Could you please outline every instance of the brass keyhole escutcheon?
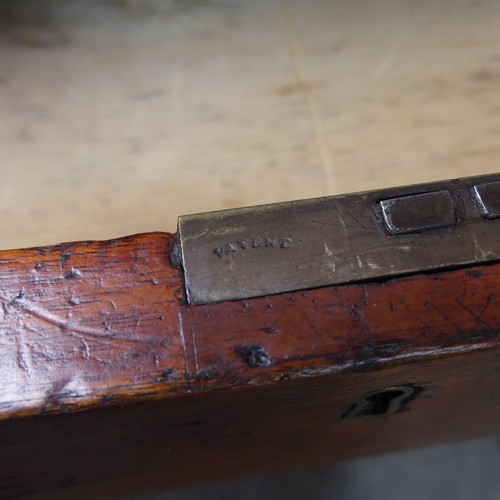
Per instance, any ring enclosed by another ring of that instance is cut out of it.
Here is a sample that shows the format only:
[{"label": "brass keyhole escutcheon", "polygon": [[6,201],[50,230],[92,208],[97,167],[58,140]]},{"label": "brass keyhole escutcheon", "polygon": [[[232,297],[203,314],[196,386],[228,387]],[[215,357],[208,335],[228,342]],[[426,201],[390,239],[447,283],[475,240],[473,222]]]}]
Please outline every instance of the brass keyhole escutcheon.
[{"label": "brass keyhole escutcheon", "polygon": [[409,385],[398,385],[372,391],[362,396],[349,406],[346,412],[341,416],[341,420],[349,420],[361,418],[367,418],[385,415],[390,415],[402,411],[406,406],[422,389]]}]

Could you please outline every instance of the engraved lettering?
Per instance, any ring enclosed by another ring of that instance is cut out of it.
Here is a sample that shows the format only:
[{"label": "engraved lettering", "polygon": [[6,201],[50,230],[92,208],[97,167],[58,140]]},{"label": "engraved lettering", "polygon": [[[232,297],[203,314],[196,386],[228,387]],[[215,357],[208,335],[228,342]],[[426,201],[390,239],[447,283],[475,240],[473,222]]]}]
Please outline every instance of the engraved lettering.
[{"label": "engraved lettering", "polygon": [[223,247],[219,247],[214,249],[214,253],[220,258],[222,259],[226,254],[225,249]]},{"label": "engraved lettering", "polygon": [[216,248],[212,251],[221,259],[227,256],[231,253],[234,253],[242,250],[247,251],[252,249],[277,248],[285,249],[290,247],[292,243],[292,238],[275,238],[265,237],[263,238],[257,238],[236,240],[235,242],[227,243],[224,245]]},{"label": "engraved lettering", "polygon": [[280,248],[288,248],[290,245],[292,240],[289,238],[281,238],[283,239],[279,239],[280,244]]}]

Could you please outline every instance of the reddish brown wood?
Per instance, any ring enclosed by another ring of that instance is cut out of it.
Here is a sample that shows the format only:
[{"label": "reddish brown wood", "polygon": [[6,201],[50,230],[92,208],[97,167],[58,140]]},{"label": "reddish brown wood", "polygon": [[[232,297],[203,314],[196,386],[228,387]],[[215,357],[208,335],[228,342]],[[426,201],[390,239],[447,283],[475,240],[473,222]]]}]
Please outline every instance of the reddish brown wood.
[{"label": "reddish brown wood", "polygon": [[177,389],[174,384],[165,384],[167,370],[174,377],[184,377],[184,355],[178,325],[179,301],[183,294],[180,272],[172,268],[169,261],[173,238],[164,234],[148,234],[110,241],[65,244],[53,247],[0,252],[0,287],[2,338],[0,353],[1,418],[106,406],[123,400],[148,399]]},{"label": "reddish brown wood", "polygon": [[[1,311],[0,372],[0,477],[0,498],[35,496],[47,498],[128,494],[138,490],[232,477],[497,432],[500,427],[500,393],[497,389],[500,354],[500,264],[402,278],[382,283],[338,286],[261,298],[191,307],[185,305],[180,271],[173,266],[175,239],[171,235],[156,233],[110,241],[67,244],[56,247],[0,252]],[[351,402],[369,390],[407,383],[424,388],[403,413],[346,422],[339,419]]]},{"label": "reddish brown wood", "polygon": [[[500,277],[498,266],[485,266],[444,273],[436,273],[392,280],[385,283],[331,287],[250,300],[183,308],[184,325],[196,341],[196,349],[191,348],[189,362],[198,373],[225,372],[238,372],[269,383],[280,379],[282,372],[288,378],[329,373],[366,366],[371,369],[388,361],[479,349],[498,344],[500,329],[500,300],[497,295]],[[257,376],[249,372],[242,356],[238,356],[238,346],[258,345],[268,353],[273,364]]]}]

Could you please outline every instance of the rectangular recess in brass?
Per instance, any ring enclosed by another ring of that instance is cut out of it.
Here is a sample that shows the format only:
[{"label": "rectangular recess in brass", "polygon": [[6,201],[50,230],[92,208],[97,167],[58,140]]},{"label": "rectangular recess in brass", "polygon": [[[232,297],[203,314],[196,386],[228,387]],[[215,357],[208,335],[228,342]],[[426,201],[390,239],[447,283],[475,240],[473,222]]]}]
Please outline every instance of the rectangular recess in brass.
[{"label": "rectangular recess in brass", "polygon": [[484,188],[477,190],[477,186],[500,186],[500,173],[488,176],[476,177],[360,193],[265,205],[184,216],[180,216],[178,227],[186,292],[189,303],[198,304],[247,298],[297,290],[368,280],[491,261],[500,259],[500,218],[489,220],[480,211],[474,193],[481,193],[481,200],[487,200],[489,216],[497,214],[498,207]]},{"label": "rectangular recess in brass", "polygon": [[448,227],[457,224],[457,215],[454,201],[449,192],[445,190],[423,193],[406,196],[382,200],[380,203],[382,213],[387,230],[390,234],[401,234],[436,229],[442,227]]},{"label": "rectangular recess in brass", "polygon": [[475,185],[473,190],[479,207],[482,214],[488,219],[492,219],[500,217],[500,181],[495,182],[491,182],[478,185]]}]

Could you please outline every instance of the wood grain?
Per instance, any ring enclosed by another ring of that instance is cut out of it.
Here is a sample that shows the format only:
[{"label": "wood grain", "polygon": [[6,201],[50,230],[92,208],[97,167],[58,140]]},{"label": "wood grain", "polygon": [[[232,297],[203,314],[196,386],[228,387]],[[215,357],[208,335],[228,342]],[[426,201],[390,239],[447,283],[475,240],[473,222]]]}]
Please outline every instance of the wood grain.
[{"label": "wood grain", "polygon": [[[34,495],[39,498],[109,496],[156,488],[245,475],[498,432],[500,401],[497,390],[500,349],[499,263],[366,284],[337,286],[252,299],[199,306],[186,306],[173,236],[157,232],[102,242],[86,242],[0,253],[2,320],[0,351],[0,432],[3,444],[0,454],[0,499]],[[410,384],[422,390],[402,413],[348,421],[339,419],[349,406],[364,393],[385,387]]]},{"label": "wood grain", "polygon": [[[487,0],[481,3],[372,1],[156,1],[1,2],[0,8],[0,247],[5,249],[175,229],[176,215],[494,172],[497,168],[500,115],[498,2]],[[2,253],[0,266],[2,331],[0,336],[1,498],[12,498],[43,491],[46,498],[127,494],[137,490],[232,476],[498,431],[498,266],[452,272],[381,284],[334,288],[276,297],[278,308],[264,299],[193,310],[183,304],[179,272],[169,266],[170,235],[158,235]],[[338,415],[359,395],[382,386],[409,382],[427,388],[408,410],[377,423],[378,435],[370,422],[337,422]],[[250,344],[266,350],[271,366],[252,369],[241,354]],[[306,309],[303,318],[295,304]]]},{"label": "wood grain", "polygon": [[1,347],[2,371],[0,376],[2,416],[64,410],[73,407],[100,406],[108,400],[136,392],[138,397],[153,396],[151,384],[156,378],[163,382],[165,372],[184,372],[183,347],[178,325],[179,299],[182,293],[179,272],[170,267],[169,256],[173,240],[171,236],[157,233],[103,242],[83,242],[29,250],[2,252],[0,266],[3,341]]}]

